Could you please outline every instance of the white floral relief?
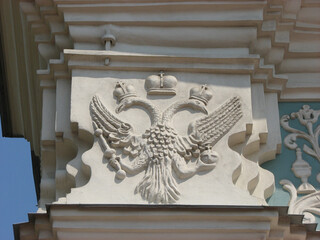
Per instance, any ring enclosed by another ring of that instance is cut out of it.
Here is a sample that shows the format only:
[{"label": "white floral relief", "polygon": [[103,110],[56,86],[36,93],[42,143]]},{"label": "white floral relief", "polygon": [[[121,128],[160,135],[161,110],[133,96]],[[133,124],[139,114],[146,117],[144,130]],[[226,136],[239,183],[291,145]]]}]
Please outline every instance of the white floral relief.
[{"label": "white floral relief", "polygon": [[[291,116],[287,115],[282,116],[281,121],[281,125],[286,131],[291,132],[284,140],[285,145],[290,149],[296,149],[298,146],[296,142],[297,138],[301,138],[306,140],[311,144],[312,148],[311,148],[305,144],[303,146],[303,151],[309,155],[315,158],[320,162],[320,148],[319,143],[320,125],[315,126],[318,120],[320,114],[320,110],[316,110],[310,109],[310,105],[305,105],[297,112],[291,113]],[[306,132],[290,127],[289,123],[290,119],[295,120],[293,119],[298,119],[300,124],[306,128],[307,132]]]},{"label": "white floral relief", "polygon": [[[303,152],[316,159],[320,162],[320,151],[319,142],[320,126],[318,122],[320,111],[311,109],[309,105],[304,105],[298,112],[294,112],[289,115],[282,116],[280,123],[283,128],[290,133],[285,137],[284,142],[285,146],[292,150],[296,150],[296,159],[292,166],[292,170],[296,177],[300,178],[302,183],[297,189],[292,182],[286,179],[281,180],[279,184],[282,184],[284,189],[290,193],[290,197],[288,213],[291,214],[303,214],[304,216],[303,223],[314,223],[316,220],[313,214],[320,215],[320,191],[317,191],[308,181],[308,179],[311,175],[311,167],[309,163],[302,158]],[[298,129],[294,128],[289,125],[290,120],[296,120],[307,130],[305,132]],[[311,147],[303,143],[302,151],[297,140],[298,138],[303,139],[308,142],[309,142]],[[317,173],[317,179],[320,183],[320,173]],[[298,198],[298,194],[304,194],[304,196]]]},{"label": "white floral relief", "polygon": [[284,189],[288,191],[290,194],[290,199],[289,203],[288,214],[300,214],[304,215],[303,222],[304,223],[315,223],[316,221],[314,214],[320,216],[320,191],[317,191],[298,198],[298,194],[296,189],[294,185],[293,185],[291,181],[285,179],[280,181],[280,184],[282,184]]}]

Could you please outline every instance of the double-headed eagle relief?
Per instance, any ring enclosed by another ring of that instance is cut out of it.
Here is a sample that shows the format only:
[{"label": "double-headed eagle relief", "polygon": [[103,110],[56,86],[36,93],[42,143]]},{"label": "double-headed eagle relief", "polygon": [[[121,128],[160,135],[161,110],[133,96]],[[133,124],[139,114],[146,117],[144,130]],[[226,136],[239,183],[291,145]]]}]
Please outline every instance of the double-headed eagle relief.
[{"label": "double-headed eagle relief", "polygon": [[[144,176],[135,189],[135,193],[140,193],[143,199],[151,203],[172,203],[177,201],[180,195],[175,178],[186,179],[199,172],[212,170],[216,166],[219,156],[212,148],[235,124],[242,116],[241,103],[239,97],[233,97],[228,100],[212,113],[208,114],[206,106],[212,97],[212,93],[206,85],[195,87],[190,90],[189,98],[175,102],[162,111],[149,100],[137,96],[135,89],[132,85],[118,82],[113,93],[118,98],[118,105],[114,112],[119,113],[134,106],[140,106],[148,112],[151,119],[151,127],[141,135],[135,135],[133,127],[128,123],[123,122],[115,116],[103,105],[98,96],[93,96],[90,106],[91,114],[96,135],[104,152],[104,156],[116,171],[116,178],[123,179],[129,174],[134,175],[144,171]],[[184,109],[191,109],[201,112],[206,115],[189,124],[189,136],[180,136],[173,126],[172,119],[175,114]],[[164,76],[162,72],[159,76],[151,76],[147,79],[146,86],[152,85],[152,94],[172,95],[176,83],[173,76]],[[121,153],[129,156],[129,160],[125,161],[120,158]],[[170,82],[166,83],[167,78]]]}]

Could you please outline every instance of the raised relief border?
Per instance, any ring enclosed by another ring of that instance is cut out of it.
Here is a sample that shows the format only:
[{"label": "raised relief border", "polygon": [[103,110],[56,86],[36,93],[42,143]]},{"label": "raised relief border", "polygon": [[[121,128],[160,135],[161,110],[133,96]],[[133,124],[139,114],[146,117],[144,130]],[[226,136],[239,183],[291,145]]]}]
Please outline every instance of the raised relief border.
[{"label": "raised relief border", "polygon": [[[116,171],[116,178],[124,179],[127,173],[134,175],[145,170],[145,175],[135,189],[135,194],[139,193],[141,197],[150,203],[172,203],[178,200],[180,194],[176,180],[173,176],[173,171],[179,179],[189,178],[197,173],[214,169],[219,159],[218,153],[211,149],[235,124],[242,116],[240,97],[233,97],[228,100],[212,113],[208,114],[206,106],[212,97],[212,93],[206,85],[190,88],[190,98],[174,102],[162,112],[148,100],[137,96],[135,88],[120,81],[115,87],[114,94],[118,100],[118,106],[114,112],[118,113],[134,106],[140,106],[150,113],[151,127],[140,136],[134,135],[132,126],[122,121],[112,114],[103,104],[97,95],[93,97],[90,106],[91,114],[96,137],[98,137],[104,156]],[[189,136],[180,136],[172,125],[172,117],[181,110],[189,108],[207,115],[189,124]],[[149,81],[153,79],[157,80],[155,75],[148,78],[146,84],[148,93],[170,95],[175,92],[173,88],[176,84],[168,84],[167,89],[161,88],[161,80],[164,87],[167,81],[176,79],[172,76],[164,78],[162,72],[159,77],[160,85],[159,90],[149,89]],[[129,156],[132,161],[124,161],[116,154],[116,149],[120,149],[122,153]]]}]

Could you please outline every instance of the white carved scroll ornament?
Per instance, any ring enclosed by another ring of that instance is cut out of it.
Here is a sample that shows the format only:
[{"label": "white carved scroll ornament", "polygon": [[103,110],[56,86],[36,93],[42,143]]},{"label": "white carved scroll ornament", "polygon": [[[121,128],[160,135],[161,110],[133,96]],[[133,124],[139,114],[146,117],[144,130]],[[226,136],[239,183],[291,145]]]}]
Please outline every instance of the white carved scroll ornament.
[{"label": "white carved scroll ornament", "polygon": [[[311,144],[311,148],[305,144],[303,146],[303,151],[320,162],[320,152],[319,143],[320,125],[317,125],[320,113],[320,110],[311,110],[309,105],[305,105],[297,112],[291,113],[291,117],[287,115],[282,116],[280,123],[285,130],[291,133],[286,136],[284,142],[286,147],[293,150],[296,150],[296,160],[291,167],[296,177],[300,178],[302,183],[297,190],[291,181],[285,179],[280,181],[284,189],[290,193],[290,197],[288,213],[291,214],[304,214],[303,223],[314,223],[316,220],[313,214],[320,216],[320,191],[317,191],[308,181],[308,179],[311,175],[311,166],[302,157],[302,153],[301,148],[298,147],[297,138],[300,138],[305,140]],[[296,129],[289,126],[289,120],[298,119],[299,123],[306,128],[307,132]],[[317,178],[318,182],[320,182],[320,173],[318,173]],[[308,194],[299,198],[298,199],[298,194]]]},{"label": "white carved scroll ornament", "polygon": [[280,184],[282,184],[284,189],[287,190],[290,194],[290,198],[289,205],[288,214],[299,214],[304,215],[303,223],[314,223],[317,221],[316,220],[313,214],[320,216],[320,191],[317,191],[313,193],[298,198],[298,194],[296,189],[294,185],[293,185],[291,181],[285,179],[280,181]]},{"label": "white carved scroll ornament", "polygon": [[[176,181],[173,175],[173,171],[179,179],[188,178],[199,172],[212,170],[216,165],[219,158],[217,153],[212,150],[213,145],[232,128],[242,116],[240,99],[237,97],[231,98],[227,101],[214,112],[189,124],[189,136],[179,136],[172,123],[173,116],[179,111],[188,108],[208,114],[206,105],[213,95],[207,86],[196,87],[191,89],[189,99],[177,101],[173,103],[162,112],[149,101],[136,95],[134,87],[120,82],[116,86],[114,93],[119,102],[116,114],[133,106],[139,106],[144,108],[150,113],[151,127],[141,136],[134,135],[132,126],[118,119],[103,105],[98,96],[93,96],[90,106],[95,134],[99,139],[105,157],[117,172],[116,177],[120,179],[125,178],[127,173],[135,175],[145,170],[145,175],[136,188],[134,193],[139,193],[147,202],[162,203],[168,203],[177,201],[180,195]],[[121,149],[123,154],[131,156],[132,161],[126,162],[116,155],[116,149]]]},{"label": "white carved scroll ornament", "polygon": [[[283,128],[287,131],[291,133],[286,136],[284,140],[285,146],[293,150],[298,148],[298,145],[296,141],[298,137],[299,138],[303,139],[311,144],[311,148],[305,144],[303,146],[303,151],[307,154],[316,159],[320,162],[320,148],[319,144],[320,130],[320,124],[317,125],[320,113],[320,110],[316,110],[310,109],[310,105],[304,105],[298,112],[291,113],[291,117],[287,115],[282,116],[280,123]],[[290,128],[289,121],[294,119],[298,119],[299,123],[306,128],[307,132],[302,131],[291,127]],[[320,173],[318,173],[317,178],[318,182],[320,182]],[[304,180],[304,186],[310,185]],[[313,192],[313,188],[309,188],[310,192]],[[304,163],[305,169],[307,169],[306,163]],[[294,166],[293,169],[294,173],[296,174],[295,170]]]},{"label": "white carved scroll ornament", "polygon": [[[292,133],[287,135],[284,141],[285,145],[290,149],[296,149],[298,146],[296,142],[297,138],[301,138],[307,141],[311,144],[312,148],[311,148],[304,144],[303,149],[304,152],[315,158],[320,162],[320,149],[319,142],[320,128],[320,124],[314,128],[314,124],[317,123],[320,114],[320,110],[316,110],[310,109],[310,105],[305,105],[297,112],[291,113],[291,117],[287,115],[282,116],[281,121],[280,120],[281,126],[287,131]],[[303,131],[293,128],[289,126],[289,119],[295,120],[293,119],[298,119],[300,124],[307,129],[307,133]]]}]

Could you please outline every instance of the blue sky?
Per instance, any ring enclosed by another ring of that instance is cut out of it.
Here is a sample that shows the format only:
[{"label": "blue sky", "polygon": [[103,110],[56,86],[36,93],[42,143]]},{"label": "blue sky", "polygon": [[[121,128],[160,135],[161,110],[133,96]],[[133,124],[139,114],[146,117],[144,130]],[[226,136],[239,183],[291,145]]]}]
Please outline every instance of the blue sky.
[{"label": "blue sky", "polygon": [[0,184],[1,189],[0,206],[0,239],[10,240],[14,239],[13,232],[13,223],[19,223],[28,221],[28,213],[37,211],[36,203],[37,204],[32,172],[32,166],[30,149],[30,145],[24,138],[3,138],[2,136],[1,123],[0,126],[0,161],[1,165]]}]

